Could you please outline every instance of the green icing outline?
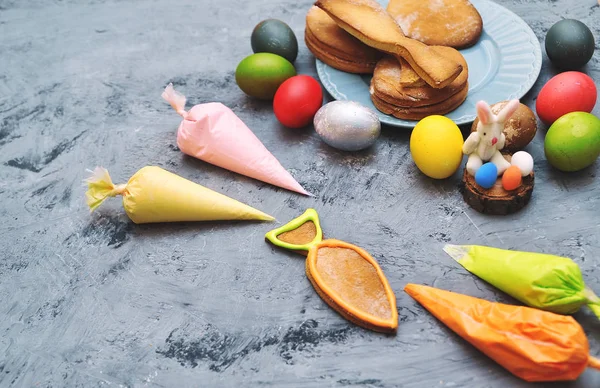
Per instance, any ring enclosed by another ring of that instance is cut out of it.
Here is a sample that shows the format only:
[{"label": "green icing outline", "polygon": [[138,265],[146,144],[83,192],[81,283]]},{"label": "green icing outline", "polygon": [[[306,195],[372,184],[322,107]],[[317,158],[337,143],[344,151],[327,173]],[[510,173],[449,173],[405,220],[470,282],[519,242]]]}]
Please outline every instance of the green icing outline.
[{"label": "green icing outline", "polygon": [[[292,220],[286,224],[276,229],[269,231],[264,237],[272,243],[272,244],[289,250],[302,251],[309,251],[312,246],[322,241],[323,237],[322,229],[321,228],[318,214],[315,209],[309,208],[300,216]],[[314,239],[310,242],[306,244],[298,245],[284,242],[278,239],[277,236],[283,233],[295,230],[308,221],[312,221],[315,225],[317,233]]]}]

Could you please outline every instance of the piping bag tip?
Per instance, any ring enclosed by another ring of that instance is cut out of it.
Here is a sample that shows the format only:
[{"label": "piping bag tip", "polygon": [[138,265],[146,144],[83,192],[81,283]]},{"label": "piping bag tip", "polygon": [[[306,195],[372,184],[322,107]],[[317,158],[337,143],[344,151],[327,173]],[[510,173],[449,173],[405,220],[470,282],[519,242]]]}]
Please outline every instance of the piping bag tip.
[{"label": "piping bag tip", "polygon": [[466,247],[460,245],[446,244],[443,249],[447,254],[455,260],[458,261],[463,258],[468,251]]},{"label": "piping bag tip", "polygon": [[[275,184],[275,186],[278,186],[287,190],[300,194],[310,197],[314,197],[314,194],[313,194],[305,189],[304,188],[301,184],[294,180],[293,184],[283,185],[279,185]],[[291,175],[289,176],[293,179],[294,179]]]},{"label": "piping bag tip", "polygon": [[591,303],[586,305],[600,320],[600,306],[599,304]]},{"label": "piping bag tip", "polygon": [[412,297],[417,293],[420,287],[420,285],[411,283],[405,284],[404,291]]},{"label": "piping bag tip", "polygon": [[589,357],[588,362],[588,366],[599,371],[600,371],[600,359],[590,356]]},{"label": "piping bag tip", "polygon": [[587,306],[600,320],[600,299],[589,287],[585,287],[584,292],[585,295],[587,300]]}]

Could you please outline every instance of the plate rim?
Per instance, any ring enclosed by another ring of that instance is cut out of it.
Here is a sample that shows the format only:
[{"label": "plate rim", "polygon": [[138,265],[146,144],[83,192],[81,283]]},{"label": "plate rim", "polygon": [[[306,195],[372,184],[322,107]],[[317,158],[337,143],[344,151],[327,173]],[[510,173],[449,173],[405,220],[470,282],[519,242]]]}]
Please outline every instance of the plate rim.
[{"label": "plate rim", "polygon": [[[531,90],[537,81],[541,72],[543,59],[542,57],[541,44],[537,36],[531,27],[518,15],[509,9],[491,0],[470,0],[472,4],[476,7],[477,3],[484,3],[491,7],[499,7],[509,14],[524,27],[523,29],[533,43],[534,51],[533,49],[534,58],[532,65],[533,70],[529,74],[527,81],[521,84],[519,90],[510,94],[507,99],[515,98],[520,100],[524,96]],[[314,57],[318,77],[328,93],[335,100],[348,100],[336,91],[335,84],[326,81],[326,77],[323,73],[327,68],[335,69]],[[393,127],[411,129],[419,122],[414,120],[405,120],[396,118],[391,115],[387,115],[383,112],[377,111],[377,113],[381,123]],[[454,122],[458,125],[466,125],[473,122],[477,116],[475,112],[471,114],[464,115],[459,119]]]}]

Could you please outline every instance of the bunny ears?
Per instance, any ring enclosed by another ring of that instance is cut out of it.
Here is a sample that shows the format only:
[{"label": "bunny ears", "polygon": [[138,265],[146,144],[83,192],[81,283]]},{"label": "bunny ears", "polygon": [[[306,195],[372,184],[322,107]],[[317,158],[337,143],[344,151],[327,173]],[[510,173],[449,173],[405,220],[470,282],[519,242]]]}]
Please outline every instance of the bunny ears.
[{"label": "bunny ears", "polygon": [[508,120],[515,112],[518,108],[520,104],[519,100],[514,99],[507,102],[503,107],[498,114],[494,115],[489,105],[484,101],[479,101],[476,105],[477,115],[481,123],[485,125],[494,122],[504,122]]}]

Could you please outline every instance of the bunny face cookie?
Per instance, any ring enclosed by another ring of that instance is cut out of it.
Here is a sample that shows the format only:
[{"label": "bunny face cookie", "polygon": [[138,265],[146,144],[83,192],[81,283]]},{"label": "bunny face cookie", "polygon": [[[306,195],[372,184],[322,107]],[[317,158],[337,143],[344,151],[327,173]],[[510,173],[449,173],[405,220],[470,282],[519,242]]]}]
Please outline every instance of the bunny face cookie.
[{"label": "bunny face cookie", "polygon": [[477,114],[479,121],[476,131],[471,133],[465,142],[463,148],[463,154],[469,155],[466,168],[469,173],[474,176],[483,163],[490,161],[496,165],[499,177],[511,164],[504,158],[500,152],[504,147],[506,138],[503,132],[505,122],[509,120],[520,104],[518,100],[510,100],[498,114],[494,114],[486,102],[480,101],[476,104]]}]

